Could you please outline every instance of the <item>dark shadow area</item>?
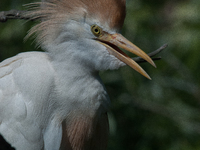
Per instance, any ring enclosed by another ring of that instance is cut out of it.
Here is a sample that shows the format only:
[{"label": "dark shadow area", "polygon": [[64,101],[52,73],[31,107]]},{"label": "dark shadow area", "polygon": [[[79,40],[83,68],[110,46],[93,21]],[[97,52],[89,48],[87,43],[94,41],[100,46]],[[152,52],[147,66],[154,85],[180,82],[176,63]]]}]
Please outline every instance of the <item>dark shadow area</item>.
[{"label": "dark shadow area", "polygon": [[12,147],[11,146],[9,143],[7,143],[5,139],[0,135],[0,150],[16,150]]}]

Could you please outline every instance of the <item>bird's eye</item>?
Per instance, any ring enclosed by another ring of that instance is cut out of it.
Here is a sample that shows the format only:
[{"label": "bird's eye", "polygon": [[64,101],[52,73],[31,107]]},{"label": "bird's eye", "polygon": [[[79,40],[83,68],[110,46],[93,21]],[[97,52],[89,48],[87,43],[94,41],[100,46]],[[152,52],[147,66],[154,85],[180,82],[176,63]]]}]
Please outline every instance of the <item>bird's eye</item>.
[{"label": "bird's eye", "polygon": [[102,30],[99,26],[95,25],[92,25],[91,28],[92,33],[96,36],[98,37],[101,36],[102,32]]}]

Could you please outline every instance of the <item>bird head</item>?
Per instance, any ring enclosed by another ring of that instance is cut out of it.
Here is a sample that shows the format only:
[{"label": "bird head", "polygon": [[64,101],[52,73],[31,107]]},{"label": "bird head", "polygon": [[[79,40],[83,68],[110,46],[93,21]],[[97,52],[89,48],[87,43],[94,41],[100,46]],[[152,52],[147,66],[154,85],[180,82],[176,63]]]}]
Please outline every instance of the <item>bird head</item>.
[{"label": "bird head", "polygon": [[66,51],[72,54],[70,56],[77,60],[79,58],[79,63],[83,62],[92,68],[96,70],[116,69],[126,64],[128,65],[144,76],[150,79],[149,75],[133,60],[126,54],[119,48],[121,48],[141,57],[152,65],[155,66],[154,62],[152,60],[148,55],[135,45],[129,41],[118,32],[123,25],[126,13],[126,0],[51,0],[51,2],[45,2],[33,3],[29,5],[31,9],[25,14],[33,19],[40,19],[40,23],[33,27],[28,34],[27,38],[36,32],[36,40],[38,44],[48,51],[56,53],[61,52],[56,49],[62,49],[62,51]]}]

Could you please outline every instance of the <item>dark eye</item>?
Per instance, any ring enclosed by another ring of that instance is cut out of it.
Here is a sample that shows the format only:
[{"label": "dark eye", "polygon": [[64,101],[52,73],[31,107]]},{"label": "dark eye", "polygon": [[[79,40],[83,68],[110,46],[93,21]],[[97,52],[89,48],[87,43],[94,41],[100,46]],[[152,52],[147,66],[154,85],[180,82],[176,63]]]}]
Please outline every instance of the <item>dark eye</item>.
[{"label": "dark eye", "polygon": [[96,36],[98,37],[101,36],[102,32],[102,30],[99,26],[95,25],[92,25],[91,28],[92,33]]}]

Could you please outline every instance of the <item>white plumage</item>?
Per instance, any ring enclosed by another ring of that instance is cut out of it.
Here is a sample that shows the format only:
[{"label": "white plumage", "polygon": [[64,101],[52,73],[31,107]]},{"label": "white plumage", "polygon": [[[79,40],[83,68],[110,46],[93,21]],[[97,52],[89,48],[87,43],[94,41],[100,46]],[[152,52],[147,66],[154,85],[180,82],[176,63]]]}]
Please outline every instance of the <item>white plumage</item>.
[{"label": "white plumage", "polygon": [[[38,34],[38,42],[46,52],[28,52],[19,54],[0,63],[0,132],[9,143],[18,150],[57,150],[61,149],[86,150],[102,150],[106,148],[107,142],[108,127],[107,114],[110,104],[109,98],[102,82],[98,74],[99,70],[116,69],[125,65],[124,61],[147,77],[149,77],[124,54],[119,50],[114,51],[115,34],[118,30],[118,25],[123,23],[116,24],[114,21],[102,22],[102,20],[111,20],[111,18],[103,18],[99,19],[93,11],[92,18],[86,16],[91,13],[88,8],[77,7],[75,11],[70,12],[71,16],[65,19],[64,11],[60,11],[64,14],[56,15],[60,22],[47,22],[56,18],[53,18],[57,9],[65,8],[59,4],[68,6],[68,0],[63,0],[63,4],[59,0],[54,0],[54,3],[46,3],[34,13],[29,14],[36,18],[41,17],[45,19],[39,25],[32,29],[30,33],[35,32]],[[128,49],[134,49],[139,56],[143,56],[149,62],[154,65],[151,60],[136,47],[128,45]],[[95,24],[101,31],[101,35],[97,37],[91,30],[91,26]],[[119,1],[125,4],[125,0],[110,0],[110,2],[104,0],[102,3],[113,2],[118,3]],[[126,46],[126,40],[117,35],[120,39],[115,39]],[[102,13],[109,13],[109,7]],[[84,1],[75,0],[77,2],[84,3]],[[90,0],[85,0],[86,4]],[[110,36],[112,40],[109,41]],[[73,19],[73,13],[75,14]]]}]

